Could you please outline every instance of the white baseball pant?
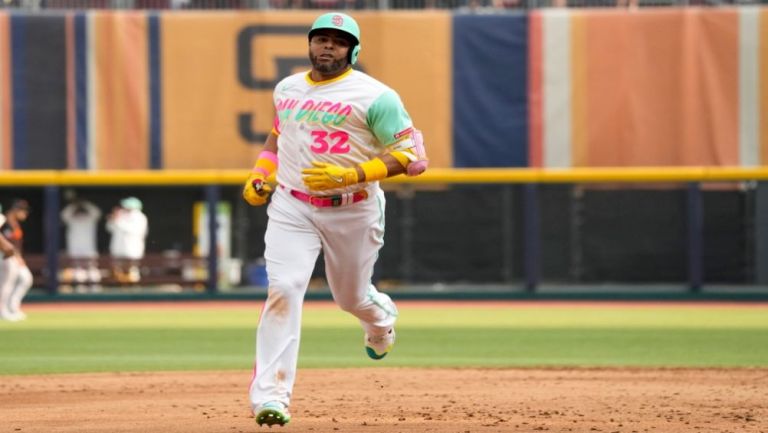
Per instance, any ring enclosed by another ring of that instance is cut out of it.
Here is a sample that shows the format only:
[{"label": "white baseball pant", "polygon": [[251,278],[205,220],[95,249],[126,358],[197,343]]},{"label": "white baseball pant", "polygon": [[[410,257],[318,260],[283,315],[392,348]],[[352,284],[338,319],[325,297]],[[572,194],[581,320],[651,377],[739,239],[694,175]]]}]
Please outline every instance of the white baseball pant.
[{"label": "white baseball pant", "polygon": [[32,286],[33,281],[33,277],[30,270],[22,260],[15,256],[12,256],[3,260],[0,265],[0,317],[6,319],[18,316],[21,312],[20,308],[22,300]]},{"label": "white baseball pant", "polygon": [[339,307],[357,317],[366,333],[381,336],[394,326],[398,311],[389,296],[377,291],[371,282],[375,262],[383,242],[385,195],[378,187],[369,187],[369,198],[358,203],[337,207],[317,208],[294,197],[285,189],[278,187],[273,195],[268,211],[269,219],[265,236],[265,257],[269,283],[268,296],[262,311],[256,339],[256,363],[249,393],[251,404],[254,409],[269,401],[279,401],[288,407],[294,383],[298,358],[303,300],[319,253],[324,252],[326,277],[334,300]]}]

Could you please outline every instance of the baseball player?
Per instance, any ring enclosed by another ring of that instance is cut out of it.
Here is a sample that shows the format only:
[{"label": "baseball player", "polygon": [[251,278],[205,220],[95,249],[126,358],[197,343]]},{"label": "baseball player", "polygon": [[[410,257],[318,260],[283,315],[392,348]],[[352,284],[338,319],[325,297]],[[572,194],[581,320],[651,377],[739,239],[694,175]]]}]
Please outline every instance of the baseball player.
[{"label": "baseball player", "polygon": [[[373,359],[384,359],[395,342],[394,326],[398,311],[389,296],[376,290],[371,281],[375,260],[383,244],[385,197],[377,181],[398,174],[420,174],[428,166],[420,134],[416,130],[397,93],[377,80],[352,68],[361,50],[360,30],[355,20],[348,15],[333,12],[318,16],[308,34],[310,71],[289,76],[278,83],[272,96],[276,111],[274,125],[243,189],[244,199],[253,206],[263,205],[274,191],[268,210],[269,219],[265,235],[265,257],[269,283],[268,294],[258,325],[254,374],[250,387],[250,400],[258,425],[283,425],[291,420],[288,408],[294,383],[299,349],[302,302],[319,253],[324,252],[326,277],[335,302],[344,310],[357,317],[364,331],[365,352]],[[274,186],[266,180],[277,172]]]},{"label": "baseball player", "polygon": [[20,308],[22,300],[31,287],[33,280],[32,274],[21,255],[24,235],[21,225],[27,218],[29,213],[29,205],[26,200],[16,199],[6,213],[6,220],[0,228],[0,234],[12,244],[15,254],[5,257],[0,264],[0,318],[9,321],[18,321],[26,319],[26,315]]},{"label": "baseball player", "polygon": [[62,211],[60,215],[62,220],[66,225],[66,250],[74,268],[73,280],[78,283],[98,283],[101,277],[97,264],[98,255],[97,244],[97,225],[102,213],[100,209],[90,201],[80,198],[74,198]]},{"label": "baseball player", "polygon": [[146,239],[148,232],[148,217],[142,212],[143,204],[137,197],[128,197],[121,200],[119,205],[107,216],[106,229],[111,235],[109,248],[113,261],[113,272],[119,281],[135,283],[140,281],[139,261],[143,258],[145,253]]},{"label": "baseball player", "polygon": [[[5,265],[4,262],[11,259],[16,253],[14,246],[4,235],[0,234],[0,260],[3,260],[0,264],[0,284],[3,278]],[[6,309],[0,308],[0,319],[5,319],[8,314]],[[0,228],[5,224],[6,218],[4,214],[0,213]],[[7,303],[3,302],[0,305],[4,305]],[[0,212],[2,212],[2,208],[0,205]]]}]

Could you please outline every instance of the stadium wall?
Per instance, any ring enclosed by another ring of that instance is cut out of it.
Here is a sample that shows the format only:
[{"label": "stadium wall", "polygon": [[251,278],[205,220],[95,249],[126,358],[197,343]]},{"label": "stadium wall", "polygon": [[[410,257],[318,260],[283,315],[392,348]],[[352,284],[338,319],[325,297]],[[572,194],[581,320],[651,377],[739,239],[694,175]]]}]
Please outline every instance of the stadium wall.
[{"label": "stadium wall", "polygon": [[[713,8],[651,8],[635,11],[604,9],[546,9],[523,13],[479,15],[443,11],[419,12],[397,11],[356,13],[364,32],[360,67],[399,91],[417,126],[425,131],[434,167],[756,166],[768,161],[768,84],[768,7]],[[304,11],[242,12],[81,11],[54,13],[0,13],[0,169],[235,169],[249,166],[272,122],[271,89],[281,77],[307,68],[305,32],[316,13]]]}]

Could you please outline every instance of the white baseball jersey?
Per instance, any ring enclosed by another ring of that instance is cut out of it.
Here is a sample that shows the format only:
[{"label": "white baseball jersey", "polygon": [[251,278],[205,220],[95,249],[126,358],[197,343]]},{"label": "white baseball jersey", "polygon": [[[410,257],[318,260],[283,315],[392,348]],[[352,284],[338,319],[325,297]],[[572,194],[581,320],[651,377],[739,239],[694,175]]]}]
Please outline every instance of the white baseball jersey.
[{"label": "white baseball jersey", "polygon": [[[276,86],[273,97],[276,111],[274,130],[278,135],[278,157],[280,166],[277,175],[278,183],[290,189],[306,191],[301,174],[303,169],[312,167],[312,161],[321,161],[345,167],[352,167],[394,149],[405,149],[413,146],[411,138],[412,122],[397,93],[386,85],[362,72],[351,69],[339,77],[321,82],[312,81],[308,72],[298,73],[285,78]],[[367,184],[357,184],[351,186],[327,191],[322,194],[335,194],[363,189]]]},{"label": "white baseball jersey", "polygon": [[106,227],[107,231],[111,232],[110,249],[111,255],[118,258],[135,259],[139,259],[143,258],[145,250],[145,240],[148,230],[148,221],[146,215],[139,210],[133,210],[121,209],[115,217],[107,221]]},{"label": "white baseball jersey", "polygon": [[61,218],[67,224],[66,239],[66,243],[68,255],[73,258],[94,258],[98,256],[97,245],[97,225],[101,215],[101,211],[93,204],[89,202],[82,202],[78,204],[70,204],[63,209],[61,213]]}]

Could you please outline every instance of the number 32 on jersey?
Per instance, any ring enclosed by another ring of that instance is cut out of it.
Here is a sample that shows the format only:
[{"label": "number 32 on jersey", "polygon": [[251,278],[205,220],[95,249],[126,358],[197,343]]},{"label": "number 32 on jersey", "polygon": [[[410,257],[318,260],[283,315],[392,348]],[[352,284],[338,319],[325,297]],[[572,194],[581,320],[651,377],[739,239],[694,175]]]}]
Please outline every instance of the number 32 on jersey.
[{"label": "number 32 on jersey", "polygon": [[311,150],[315,153],[322,154],[326,153],[337,154],[342,154],[350,152],[350,145],[348,144],[349,134],[344,131],[339,131],[329,132],[322,130],[312,130],[311,134],[314,140],[311,146]]}]

